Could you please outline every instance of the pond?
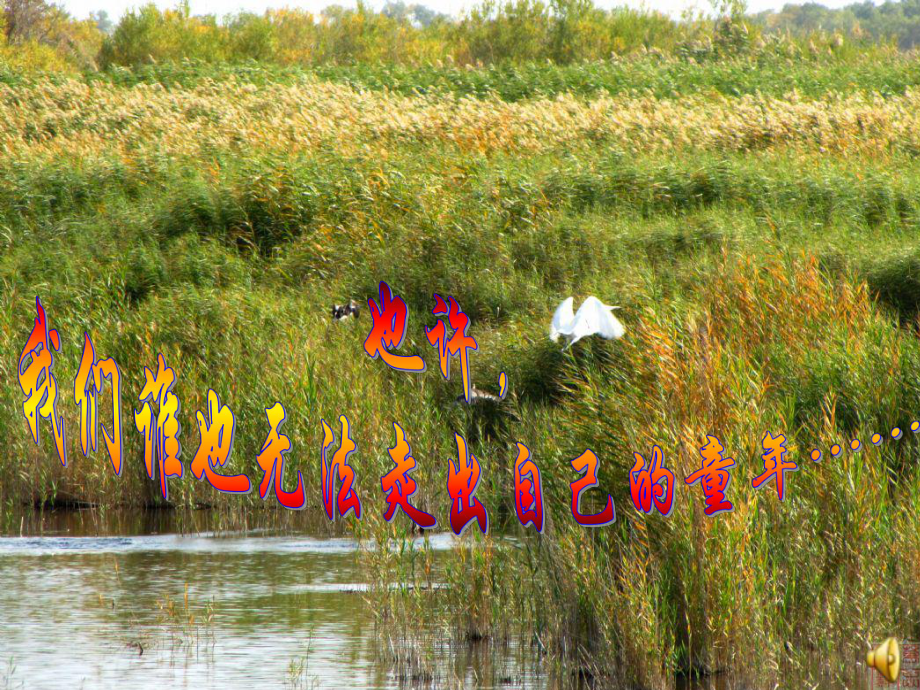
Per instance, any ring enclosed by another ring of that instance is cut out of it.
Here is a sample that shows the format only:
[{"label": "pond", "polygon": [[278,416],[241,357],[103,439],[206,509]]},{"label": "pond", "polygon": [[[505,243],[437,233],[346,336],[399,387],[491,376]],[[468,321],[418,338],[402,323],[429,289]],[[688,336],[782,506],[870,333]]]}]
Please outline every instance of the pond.
[{"label": "pond", "polygon": [[[28,512],[6,518],[0,538],[0,688],[193,688],[197,690],[263,687],[384,689],[413,687],[520,688],[547,690],[585,686],[582,682],[558,671],[528,645],[512,642],[497,650],[485,644],[451,646],[446,635],[437,652],[434,677],[401,673],[379,644],[370,607],[364,596],[369,584],[356,553],[359,545],[345,534],[333,532],[324,518],[291,512],[281,525],[276,517],[246,516],[229,525],[206,511],[184,513],[165,511],[132,512],[84,510]],[[676,687],[689,690],[722,690],[759,687],[718,678],[676,682]],[[433,552],[443,554],[457,544],[449,533],[430,536]],[[864,673],[856,673],[845,684],[828,682],[814,688],[867,688]]]},{"label": "pond", "polygon": [[[484,645],[456,649],[445,643],[439,679],[414,679],[397,673],[378,648],[372,612],[362,595],[368,584],[360,568],[356,541],[330,533],[307,518],[294,525],[211,531],[208,515],[178,515],[163,511],[129,514],[88,511],[29,512],[10,520],[0,543],[0,688],[216,688],[288,687],[303,688],[395,688],[412,686],[424,680],[443,686],[486,688],[549,688],[552,683],[536,662],[527,663],[511,648],[495,654]],[[450,535],[433,535],[430,543],[436,551],[454,547]]]}]

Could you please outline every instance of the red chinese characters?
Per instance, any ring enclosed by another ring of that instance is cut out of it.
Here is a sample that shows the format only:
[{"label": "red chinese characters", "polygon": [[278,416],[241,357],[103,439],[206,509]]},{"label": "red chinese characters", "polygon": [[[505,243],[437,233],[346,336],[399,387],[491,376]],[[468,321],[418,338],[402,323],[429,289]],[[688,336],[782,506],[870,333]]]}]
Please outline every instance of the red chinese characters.
[{"label": "red chinese characters", "polygon": [[[139,401],[144,403],[140,411],[135,411],[135,424],[138,431],[144,435],[144,458],[148,478],[154,479],[154,456],[163,499],[168,501],[168,477],[182,478],[183,466],[178,458],[181,452],[181,445],[178,439],[180,428],[178,417],[180,407],[178,398],[172,391],[176,378],[174,370],[166,366],[164,357],[161,353],[158,357],[158,369],[155,375],[149,368],[145,367],[145,384],[139,396]],[[154,401],[157,406],[157,414],[154,418],[153,405]]]},{"label": "red chinese characters", "polygon": [[471,385],[469,371],[468,351],[479,349],[475,339],[467,334],[470,321],[469,317],[461,311],[459,305],[453,297],[448,297],[449,307],[439,294],[435,294],[436,305],[432,310],[432,315],[447,315],[450,326],[453,332],[449,339],[447,335],[447,329],[443,320],[439,320],[435,327],[426,331],[429,342],[438,349],[440,369],[444,378],[449,379],[451,357],[459,355],[464,393],[466,401],[470,403],[471,393]]},{"label": "red chinese characters", "polygon": [[416,467],[416,462],[411,453],[411,448],[405,438],[404,432],[399,424],[393,423],[397,441],[393,447],[388,449],[389,454],[396,466],[381,478],[381,487],[386,496],[388,507],[383,518],[389,523],[393,518],[397,507],[401,509],[419,528],[428,529],[435,527],[437,522],[433,516],[417,508],[410,503],[410,498],[417,490],[417,483],[411,478],[410,474]]},{"label": "red chinese characters", "polygon": [[297,474],[298,478],[297,487],[294,491],[287,492],[283,488],[283,476],[285,456],[291,449],[290,439],[279,431],[286,418],[286,410],[280,402],[276,402],[271,408],[266,408],[266,413],[270,427],[269,432],[257,458],[257,462],[263,472],[263,477],[259,486],[259,492],[260,498],[265,499],[270,488],[274,485],[275,496],[280,504],[286,508],[294,510],[302,509],[306,502],[302,472],[298,470]]},{"label": "red chinese characters", "polygon": [[797,463],[785,459],[787,452],[785,445],[786,439],[784,435],[773,436],[768,430],[762,439],[763,455],[765,472],[755,478],[752,482],[753,489],[757,489],[771,479],[775,479],[777,493],[780,501],[784,500],[785,487],[784,482],[785,471],[798,471]]},{"label": "red chinese characters", "polygon": [[[176,373],[159,353],[156,370],[144,367],[144,384],[138,398],[142,407],[134,412],[135,428],[144,436],[144,460],[148,478],[159,482],[162,499],[168,500],[168,478],[182,478],[180,402],[174,391]],[[96,450],[100,426],[113,471],[120,476],[122,467],[121,372],[113,358],[100,360],[87,332],[74,385],[74,401],[79,413],[80,446],[85,457]],[[19,384],[24,394],[23,413],[37,445],[42,418],[50,421],[60,462],[67,465],[65,426],[57,406],[57,384],[53,371],[56,353],[62,348],[58,330],[50,329],[39,297],[35,300],[37,316],[18,363]],[[196,411],[200,440],[190,467],[196,480],[206,479],[219,492],[248,494],[254,482],[245,474],[222,474],[232,453],[236,419],[214,390],[208,390],[206,410]],[[429,343],[438,350],[440,373],[449,381],[451,359],[459,358],[466,402],[500,405],[507,389],[507,376],[499,374],[499,396],[472,388],[469,357],[479,346],[469,334],[470,320],[453,297],[434,293],[436,326],[425,329]],[[329,455],[337,437],[324,420],[321,471],[322,505],[328,518],[363,515],[354,469],[348,459],[357,448],[347,418],[342,414],[340,447]],[[393,354],[405,340],[408,310],[405,302],[384,282],[379,283],[379,302],[368,299],[373,323],[363,347],[371,358],[381,357],[388,366],[404,371],[421,372],[426,368],[422,357]],[[412,475],[418,466],[402,427],[394,422],[395,443],[388,451],[393,464],[379,479],[386,501],[384,520],[391,522],[399,509],[422,530],[437,527],[437,519],[411,503],[419,487]],[[447,487],[451,502],[450,528],[458,536],[475,520],[483,534],[488,532],[489,514],[476,495],[482,468],[463,437],[456,433],[457,459],[449,461]],[[270,429],[256,460],[263,473],[258,492],[264,501],[273,486],[278,503],[291,510],[306,507],[303,473],[298,470],[296,490],[284,491],[284,460],[292,441],[280,431],[287,415],[281,402],[265,409]],[[674,473],[666,467],[662,448],[655,444],[648,460],[636,451],[629,475],[630,498],[637,511],[669,516],[674,509]],[[688,487],[698,483],[705,497],[706,517],[735,509],[726,496],[735,463],[716,436],[706,435],[706,443],[699,448],[702,464],[684,479]],[[541,473],[527,446],[520,442],[513,470],[515,514],[522,526],[543,533],[545,516]],[[579,525],[596,527],[613,523],[616,517],[613,496],[599,492],[603,508],[597,513],[581,512],[583,492],[598,486],[598,457],[589,449],[570,462],[579,476],[570,483],[572,516]],[[767,431],[762,438],[764,471],[751,481],[755,490],[773,481],[780,501],[785,499],[786,472],[799,470],[797,464],[787,458],[786,436]],[[836,458],[845,448],[835,443],[830,452]],[[850,452],[861,449],[859,440],[849,441]],[[871,443],[879,445],[882,435],[874,433]],[[891,438],[901,438],[901,428],[894,428]],[[820,459],[820,451],[813,450],[812,459]]]},{"label": "red chinese characters", "polygon": [[110,379],[113,416],[113,432],[111,437],[103,426],[102,433],[110,460],[115,474],[120,476],[122,465],[122,447],[121,376],[115,360],[110,358],[98,362],[89,334],[85,332],[85,340],[79,368],[74,384],[74,399],[78,407],[80,420],[80,436],[82,453],[87,457],[90,447],[94,453],[97,447],[97,435],[99,427],[99,397],[102,392],[102,384],[105,379]]},{"label": "red chinese characters", "polygon": [[[36,297],[37,316],[26,344],[19,357],[18,372],[20,386],[25,398],[23,402],[23,413],[27,421],[34,441],[39,445],[38,421],[40,417],[51,422],[57,452],[62,465],[67,466],[67,454],[64,421],[60,416],[57,406],[57,384],[53,372],[54,359],[53,351],[60,351],[61,344],[57,329],[48,330],[45,312],[39,298]],[[28,358],[29,364],[24,368],[24,364]]]},{"label": "red chinese characters", "polygon": [[673,504],[674,474],[664,466],[663,454],[659,446],[654,445],[650,467],[646,468],[646,462],[643,456],[638,452],[634,453],[635,462],[630,472],[630,492],[633,503],[637,510],[647,514],[651,512],[653,501],[656,510],[666,517],[672,512]]},{"label": "red chinese characters", "polygon": [[250,479],[244,474],[230,476],[219,474],[215,470],[226,465],[233,448],[235,425],[235,418],[229,407],[220,403],[219,395],[213,390],[209,390],[207,398],[208,408],[207,417],[199,410],[196,414],[200,437],[199,446],[190,466],[191,472],[199,481],[205,476],[211,486],[220,492],[246,494],[252,489]]},{"label": "red chinese characters", "polygon": [[898,687],[907,690],[915,690],[920,689],[920,669],[913,668],[911,669],[902,669],[899,680]]},{"label": "red chinese characters", "polygon": [[394,354],[389,350],[399,348],[405,338],[407,319],[407,308],[405,302],[398,296],[394,298],[390,288],[384,281],[379,286],[380,306],[372,299],[368,299],[369,309],[373,324],[364,346],[365,351],[373,360],[379,356],[390,368],[410,372],[424,372],[426,367],[421,357],[417,355],[407,356]]},{"label": "red chinese characters", "polygon": [[450,514],[450,521],[451,529],[455,535],[460,535],[473,520],[477,520],[480,530],[483,534],[487,533],[489,520],[488,513],[483,504],[475,496],[475,492],[480,479],[480,467],[477,459],[468,452],[466,443],[462,436],[455,434],[458,451],[458,461],[456,465],[449,459],[447,490],[452,502]]},{"label": "red chinese characters", "polygon": [[920,667],[920,643],[912,642],[905,642],[901,644],[902,662],[902,667]]},{"label": "red chinese characters", "polygon": [[517,443],[518,453],[514,468],[514,490],[516,514],[522,526],[533,525],[538,533],[542,533],[544,528],[544,519],[542,485],[541,475],[538,467],[530,458],[530,450],[523,443]]},{"label": "red chinese characters", "polygon": [[589,448],[583,454],[571,461],[572,467],[579,473],[585,473],[584,477],[571,483],[570,486],[572,493],[571,511],[577,523],[584,526],[605,526],[615,521],[615,511],[612,497],[608,493],[605,507],[601,512],[594,514],[582,514],[580,510],[581,493],[598,485],[596,472],[599,464],[598,458]]},{"label": "red chinese characters", "polygon": [[707,434],[708,443],[699,450],[703,459],[701,468],[687,477],[685,481],[689,486],[700,481],[706,502],[705,515],[711,516],[721,512],[733,510],[733,504],[725,498],[725,492],[731,480],[731,476],[728,469],[735,465],[734,458],[724,458],[724,449],[718,438]]},{"label": "red chinese characters", "polygon": [[[335,435],[323,419],[322,424],[324,436],[321,454],[322,458],[321,474],[323,507],[329,520],[333,520],[336,511],[343,518],[353,509],[356,518],[360,521],[362,512],[361,502],[353,485],[355,478],[354,470],[347,461],[350,454],[356,450],[357,446],[350,436],[350,426],[347,418],[343,415],[339,417],[341,425],[341,443],[330,461],[327,460],[327,451],[335,441]],[[341,483],[333,501],[333,493],[336,482],[336,476]]]}]

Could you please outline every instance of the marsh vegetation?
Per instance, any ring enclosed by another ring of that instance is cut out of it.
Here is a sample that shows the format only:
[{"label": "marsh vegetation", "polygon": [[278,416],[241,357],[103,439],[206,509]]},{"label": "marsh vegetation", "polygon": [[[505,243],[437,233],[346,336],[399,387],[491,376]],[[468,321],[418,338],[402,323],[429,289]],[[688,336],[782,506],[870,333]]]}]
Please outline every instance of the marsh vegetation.
[{"label": "marsh vegetation", "polygon": [[[224,471],[263,478],[255,459],[269,430],[265,410],[280,400],[293,448],[284,466],[287,490],[302,470],[310,511],[320,507],[321,424],[347,414],[358,449],[350,459],[365,512],[342,525],[366,547],[356,551],[380,650],[409,680],[437,677],[437,643],[498,648],[511,641],[601,686],[669,687],[686,675],[717,674],[764,686],[793,675],[811,684],[845,682],[869,641],[920,634],[920,479],[917,438],[907,430],[920,415],[918,316],[920,309],[920,114],[915,57],[806,61],[737,57],[705,64],[648,56],[627,63],[488,67],[329,66],[326,70],[169,64],[73,76],[24,73],[0,82],[0,368],[0,490],[6,534],[18,534],[20,505],[94,505],[105,510],[163,507],[157,485],[147,478],[133,416],[145,372],[161,353],[177,375],[185,477],[169,481],[174,509],[207,508],[228,525],[279,512],[273,497],[223,495],[191,477],[187,464],[199,443],[195,416],[212,388],[237,416],[234,450]],[[418,463],[416,504],[447,526],[446,471],[461,433],[483,468],[477,495],[490,511],[491,535],[469,528],[461,544],[436,556],[401,514],[387,524],[379,479],[389,468],[395,421],[402,426]],[[72,392],[86,331],[100,357],[114,357],[122,373],[125,470],[116,477],[103,450],[82,456]],[[58,461],[46,421],[38,447],[27,429],[15,367],[34,320],[36,294],[63,340],[54,367],[69,444],[67,468]],[[453,405],[461,384],[442,379],[423,328],[433,326],[433,292],[452,295],[471,318],[473,384],[495,394],[500,371],[508,375],[509,395],[495,410]],[[429,364],[423,375],[394,371],[363,353],[370,320],[331,323],[329,306],[376,297],[383,280],[409,305],[407,337],[398,352],[421,355]],[[616,343],[587,339],[565,353],[546,336],[553,309],[569,294],[618,304],[627,335]],[[627,490],[634,451],[647,456],[657,443],[677,481],[671,516],[637,513]],[[594,530],[577,525],[570,514],[571,461],[588,447],[600,457],[599,487],[585,496],[586,510],[607,491],[615,499],[617,522]],[[736,462],[727,494],[734,511],[706,518],[701,490],[682,483],[700,464],[705,436],[715,434]],[[542,537],[520,528],[514,516],[512,467],[521,441],[542,470],[548,524]],[[782,432],[799,471],[787,475],[786,500],[750,484],[763,470],[761,438]],[[159,610],[177,640],[187,640],[209,615],[191,610],[174,588]],[[854,439],[863,447],[832,458],[829,448]]]}]

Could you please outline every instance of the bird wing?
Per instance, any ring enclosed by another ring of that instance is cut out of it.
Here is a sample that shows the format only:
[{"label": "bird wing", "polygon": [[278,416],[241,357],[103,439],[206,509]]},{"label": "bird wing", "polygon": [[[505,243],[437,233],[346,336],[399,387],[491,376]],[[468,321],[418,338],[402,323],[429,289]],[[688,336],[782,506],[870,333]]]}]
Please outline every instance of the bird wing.
[{"label": "bird wing", "polygon": [[611,312],[611,307],[606,307],[601,319],[601,327],[598,331],[598,334],[607,339],[619,339],[625,334],[625,328],[622,324]]},{"label": "bird wing", "polygon": [[573,310],[573,298],[569,297],[559,304],[553,316],[550,331],[550,338],[554,341],[558,340],[560,335],[570,335],[575,316]]},{"label": "bird wing", "polygon": [[626,332],[623,326],[611,313],[612,307],[605,305],[596,297],[590,296],[583,302],[574,318],[574,322],[572,330],[573,343],[582,338],[591,335],[599,335],[608,339],[618,339]]}]

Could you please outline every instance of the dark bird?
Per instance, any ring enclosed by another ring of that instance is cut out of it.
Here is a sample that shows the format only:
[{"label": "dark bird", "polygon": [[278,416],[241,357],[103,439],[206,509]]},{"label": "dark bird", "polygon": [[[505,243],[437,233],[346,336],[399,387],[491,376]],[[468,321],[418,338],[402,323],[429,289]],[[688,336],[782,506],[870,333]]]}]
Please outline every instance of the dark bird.
[{"label": "dark bird", "polygon": [[[472,405],[487,403],[499,404],[503,400],[498,396],[478,389],[474,386],[471,386],[469,404]],[[464,394],[460,394],[456,399],[456,402],[462,404],[466,404],[466,398]]]},{"label": "dark bird", "polygon": [[333,320],[340,321],[353,317],[357,319],[359,317],[360,309],[359,305],[352,299],[347,305],[333,305],[332,310],[332,316]]},{"label": "dark bird", "polygon": [[501,438],[508,428],[508,424],[513,421],[520,421],[514,406],[498,395],[471,386],[469,403],[463,394],[458,395],[451,404],[454,409],[462,407],[465,411],[462,415],[465,422],[465,431],[468,442],[474,443],[481,438]]}]

